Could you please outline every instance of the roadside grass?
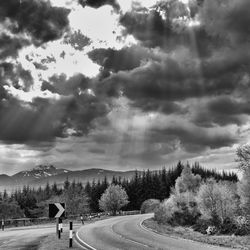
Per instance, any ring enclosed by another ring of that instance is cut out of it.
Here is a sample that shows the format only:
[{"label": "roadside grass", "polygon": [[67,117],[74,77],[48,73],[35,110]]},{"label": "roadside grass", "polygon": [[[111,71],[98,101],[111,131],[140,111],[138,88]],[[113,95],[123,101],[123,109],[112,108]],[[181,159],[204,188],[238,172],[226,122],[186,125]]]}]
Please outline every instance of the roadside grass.
[{"label": "roadside grass", "polygon": [[191,228],[187,227],[173,227],[169,225],[158,224],[153,218],[149,219],[148,219],[143,222],[143,226],[156,232],[162,234],[169,236],[178,237],[209,244],[220,246],[249,250],[250,248],[250,235],[246,236],[236,236],[214,235],[205,235],[195,231]]}]

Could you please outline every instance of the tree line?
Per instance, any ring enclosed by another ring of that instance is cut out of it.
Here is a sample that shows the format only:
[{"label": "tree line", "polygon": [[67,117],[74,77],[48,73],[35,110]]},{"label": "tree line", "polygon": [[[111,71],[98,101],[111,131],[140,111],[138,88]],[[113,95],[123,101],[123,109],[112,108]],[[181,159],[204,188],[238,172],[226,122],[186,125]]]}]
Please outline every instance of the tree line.
[{"label": "tree line", "polygon": [[189,166],[192,172],[192,173],[200,175],[203,180],[212,178],[218,181],[228,181],[237,182],[238,178],[235,173],[219,172],[215,170],[205,169],[198,163],[193,164],[192,166],[178,162],[178,164],[168,170],[164,167],[160,170],[154,171],[150,170],[142,171],[136,171],[132,179],[123,179],[114,177],[110,182],[105,178],[102,180],[95,180],[88,182],[84,185],[80,182],[66,180],[60,188],[56,182],[52,185],[47,184],[45,187],[33,188],[25,186],[21,189],[16,190],[10,194],[5,191],[0,194],[0,217],[10,218],[27,217],[35,218],[38,217],[48,216],[48,203],[59,202],[65,201],[68,215],[75,215],[87,212],[100,212],[99,201],[102,195],[111,184],[115,185],[119,185],[127,192],[129,203],[122,209],[127,210],[139,210],[143,202],[148,199],[156,199],[163,200],[169,197],[172,189],[175,185],[176,180],[181,174],[185,166]]}]

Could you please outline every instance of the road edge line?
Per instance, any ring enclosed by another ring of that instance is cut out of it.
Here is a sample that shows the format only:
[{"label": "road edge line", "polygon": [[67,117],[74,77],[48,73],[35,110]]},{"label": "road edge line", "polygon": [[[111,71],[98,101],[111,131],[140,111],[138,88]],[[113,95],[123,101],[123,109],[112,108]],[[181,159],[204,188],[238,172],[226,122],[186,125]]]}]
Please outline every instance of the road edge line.
[{"label": "road edge line", "polygon": [[80,238],[78,234],[78,230],[75,234],[76,239],[80,242],[78,243],[81,243],[83,246],[84,247],[90,250],[97,250],[97,249],[91,246],[81,239]]},{"label": "road edge line", "polygon": [[162,233],[159,232],[153,229],[147,227],[143,225],[143,222],[148,219],[149,219],[148,217],[147,219],[143,219],[140,223],[141,224],[139,224],[141,228],[148,232],[154,233],[154,234],[168,237],[176,239],[179,239],[190,240],[188,239],[183,238],[170,235],[169,235]]}]

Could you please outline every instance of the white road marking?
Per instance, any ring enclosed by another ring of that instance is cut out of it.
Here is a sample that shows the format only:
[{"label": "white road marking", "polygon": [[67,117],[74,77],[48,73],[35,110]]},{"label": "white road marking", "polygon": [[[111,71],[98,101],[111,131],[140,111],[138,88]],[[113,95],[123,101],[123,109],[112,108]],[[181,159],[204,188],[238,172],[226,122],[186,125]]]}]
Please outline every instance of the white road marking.
[{"label": "white road marking", "polygon": [[122,238],[133,243],[135,243],[141,245],[145,247],[150,248],[150,246],[134,240],[128,238],[116,232],[115,232],[113,228],[114,224],[111,226],[111,228],[112,232]]},{"label": "white road marking", "polygon": [[77,240],[79,240],[82,244],[86,246],[90,249],[93,250],[98,250],[88,244],[82,240],[80,238],[78,234],[78,232],[76,232],[76,236]]}]

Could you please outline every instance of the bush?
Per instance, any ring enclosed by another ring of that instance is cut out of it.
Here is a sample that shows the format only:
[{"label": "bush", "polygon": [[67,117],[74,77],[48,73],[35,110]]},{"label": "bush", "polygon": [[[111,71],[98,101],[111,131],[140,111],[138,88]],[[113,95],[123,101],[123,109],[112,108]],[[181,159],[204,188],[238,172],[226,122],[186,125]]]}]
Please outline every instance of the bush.
[{"label": "bush", "polygon": [[239,216],[234,219],[234,220],[236,227],[235,234],[238,235],[246,235],[250,234],[250,221],[244,216]]},{"label": "bush", "polygon": [[219,229],[219,233],[222,234],[234,234],[236,231],[237,227],[234,220],[229,218],[226,218],[221,224],[220,228]]},{"label": "bush", "polygon": [[145,201],[144,201],[141,206],[141,213],[150,213],[155,212],[158,207],[159,207],[160,203],[160,201],[156,199],[149,199]]},{"label": "bush", "polygon": [[164,203],[161,203],[156,210],[154,215],[154,219],[156,220],[158,224],[167,224],[168,222],[169,217],[167,215],[167,211],[165,206]]},{"label": "bush", "polygon": [[192,226],[193,230],[196,231],[197,231],[203,234],[207,234],[207,231],[206,231],[209,226],[211,226],[211,224],[210,220],[204,219],[205,218],[200,218],[196,221],[195,225]]},{"label": "bush", "polygon": [[155,219],[160,223],[168,223],[172,225],[191,225],[195,224],[200,215],[195,198],[195,196],[190,192],[184,192],[186,193],[176,194],[172,194],[168,200],[165,200],[158,210],[155,213]]}]

